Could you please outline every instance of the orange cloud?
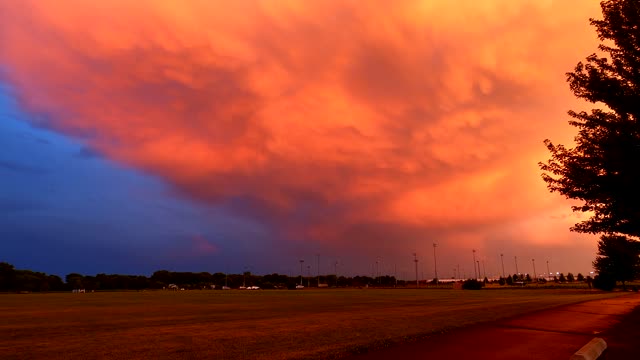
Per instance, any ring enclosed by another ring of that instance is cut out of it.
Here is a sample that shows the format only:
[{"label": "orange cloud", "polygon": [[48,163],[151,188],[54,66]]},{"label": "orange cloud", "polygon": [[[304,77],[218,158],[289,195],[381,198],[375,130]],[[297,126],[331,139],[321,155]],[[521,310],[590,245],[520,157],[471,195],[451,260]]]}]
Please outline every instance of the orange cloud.
[{"label": "orange cloud", "polygon": [[[564,81],[564,73],[595,48],[596,38],[586,19],[599,15],[597,2],[571,1],[385,1],[118,1],[41,1],[0,4],[0,60],[6,78],[27,110],[44,116],[43,125],[82,139],[94,149],[115,160],[160,176],[191,198],[229,207],[238,214],[262,220],[284,235],[338,243],[352,242],[364,225],[385,224],[410,230],[415,236],[431,229],[454,229],[439,235],[453,240],[466,238],[456,229],[477,227],[478,235],[462,242],[472,244],[497,232],[510,233],[493,225],[527,224],[526,219],[543,216],[566,204],[546,192],[535,163],[548,157],[541,142],[545,138],[568,139],[574,130],[565,125],[565,110],[577,106]],[[535,223],[526,229],[535,233]]]}]

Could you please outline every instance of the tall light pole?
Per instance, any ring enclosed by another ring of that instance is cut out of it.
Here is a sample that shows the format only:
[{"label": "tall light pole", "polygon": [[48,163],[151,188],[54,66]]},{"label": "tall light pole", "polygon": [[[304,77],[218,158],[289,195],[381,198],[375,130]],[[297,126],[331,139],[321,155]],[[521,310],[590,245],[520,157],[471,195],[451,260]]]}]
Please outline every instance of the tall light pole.
[{"label": "tall light pole", "polygon": [[310,287],[311,272],[310,271],[311,265],[309,265],[307,266],[308,272],[308,287]]},{"label": "tall light pole", "polygon": [[319,288],[320,286],[320,254],[316,254],[317,258],[317,282]]},{"label": "tall light pole", "polygon": [[547,267],[547,280],[550,280],[550,273],[549,266],[549,262],[547,259],[546,263]]},{"label": "tall light pole", "polygon": [[478,259],[477,263],[478,277],[480,277],[480,262]]},{"label": "tall light pole", "polygon": [[534,278],[535,279],[537,279],[536,271],[535,266],[535,259],[532,259],[533,270]]},{"label": "tall light pole", "polygon": [[436,250],[437,244],[435,243],[433,243],[434,259],[434,267],[435,279],[436,285],[438,282],[437,265],[436,254]]},{"label": "tall light pole", "polygon": [[473,265],[475,278],[477,281],[478,275],[476,271],[476,261],[475,256],[476,250],[474,249],[472,249],[473,257]]},{"label": "tall light pole", "polygon": [[483,277],[484,278],[486,278],[485,263],[485,262],[483,259],[482,261]]},{"label": "tall light pole", "polygon": [[304,261],[302,258],[300,261],[299,259],[300,265],[300,285],[303,285],[303,265]]},{"label": "tall light pole", "polygon": [[397,273],[397,266],[398,265],[394,264],[394,272],[395,286],[397,287],[398,280]]},{"label": "tall light pole", "polygon": [[246,278],[247,270],[250,268],[247,266],[244,267],[243,278],[243,287],[246,287]]},{"label": "tall light pole", "polygon": [[517,260],[517,256],[514,256],[516,271],[516,275],[520,276],[519,275],[518,266]]},{"label": "tall light pole", "polygon": [[334,264],[334,271],[336,278],[336,287],[338,287],[338,276],[337,269],[338,261],[335,261]]},{"label": "tall light pole", "polygon": [[458,278],[461,278],[460,267],[459,263],[458,265],[457,263],[457,274]]},{"label": "tall light pole", "polygon": [[380,257],[376,257],[375,268],[375,274],[377,282],[380,283],[379,268],[379,261]]},{"label": "tall light pole", "polygon": [[416,283],[416,288],[420,287],[419,286],[418,275],[418,262],[417,255],[416,253],[412,254],[414,255],[415,271]]},{"label": "tall light pole", "polygon": [[500,256],[501,256],[502,272],[502,277],[505,278],[504,262],[503,258],[504,254],[501,253]]}]

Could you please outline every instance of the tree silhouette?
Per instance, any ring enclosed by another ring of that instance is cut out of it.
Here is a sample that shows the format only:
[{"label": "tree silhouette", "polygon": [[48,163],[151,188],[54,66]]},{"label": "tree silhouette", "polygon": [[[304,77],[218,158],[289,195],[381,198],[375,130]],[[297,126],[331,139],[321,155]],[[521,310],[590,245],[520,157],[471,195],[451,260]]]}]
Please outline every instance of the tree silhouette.
[{"label": "tree silhouette", "polygon": [[623,236],[607,235],[603,235],[598,243],[598,255],[593,265],[601,277],[605,277],[617,281],[621,281],[624,289],[625,287],[625,282],[636,278],[640,273],[640,243],[630,240]]},{"label": "tree silhouette", "polygon": [[568,112],[573,119],[568,122],[579,129],[578,134],[575,138],[576,146],[572,148],[554,144],[548,139],[544,142],[551,154],[551,159],[539,165],[543,172],[542,176],[551,192],[557,192],[568,198],[579,200],[582,204],[572,207],[573,211],[588,213],[591,217],[572,226],[573,231],[589,233],[622,234],[634,237],[640,236],[640,192],[637,188],[640,183],[640,2],[636,0],[607,0],[601,2],[603,20],[590,19],[590,23],[594,26],[601,42],[599,46],[600,55],[595,53],[587,57],[585,63],[579,62],[573,72],[567,73],[567,80],[574,95],[598,106],[589,112]]}]

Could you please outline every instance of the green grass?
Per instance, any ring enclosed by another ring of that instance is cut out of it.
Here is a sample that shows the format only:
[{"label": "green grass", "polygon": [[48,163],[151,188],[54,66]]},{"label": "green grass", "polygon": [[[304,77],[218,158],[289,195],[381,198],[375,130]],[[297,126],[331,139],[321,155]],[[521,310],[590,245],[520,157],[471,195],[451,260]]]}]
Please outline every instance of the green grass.
[{"label": "green grass", "polygon": [[335,357],[348,353],[423,337],[433,333],[471,324],[506,317],[559,305],[619,295],[577,290],[529,290],[525,289],[488,291],[434,290],[354,290],[328,290],[294,291],[164,291],[73,294],[69,293],[45,294],[0,295],[0,358],[200,358],[223,359],[275,359]]}]

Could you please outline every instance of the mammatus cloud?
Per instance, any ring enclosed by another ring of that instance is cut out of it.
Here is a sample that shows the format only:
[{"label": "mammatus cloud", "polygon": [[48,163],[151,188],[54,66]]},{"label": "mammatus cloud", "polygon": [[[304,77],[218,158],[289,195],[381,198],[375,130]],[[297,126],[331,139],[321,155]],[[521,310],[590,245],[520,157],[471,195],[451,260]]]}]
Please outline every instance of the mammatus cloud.
[{"label": "mammatus cloud", "polygon": [[518,229],[519,241],[542,243],[563,241],[569,234],[553,235],[556,229],[566,229],[575,219],[554,220],[554,231],[539,232],[541,220],[566,212],[567,204],[546,191],[536,164],[548,156],[540,142],[546,137],[569,139],[574,130],[565,125],[565,111],[577,106],[564,81],[564,73],[595,48],[596,39],[587,19],[599,15],[598,2],[572,1],[372,1],[123,1],[91,2],[70,0],[9,2],[0,3],[0,64],[6,81],[14,88],[25,109],[39,115],[39,124],[82,139],[90,148],[110,158],[161,177],[191,198],[226,207],[238,215],[257,219],[285,239],[323,242],[337,247],[364,242],[373,229],[414,239],[416,248],[427,233],[450,241],[453,246],[477,246],[493,237],[506,237]]}]

